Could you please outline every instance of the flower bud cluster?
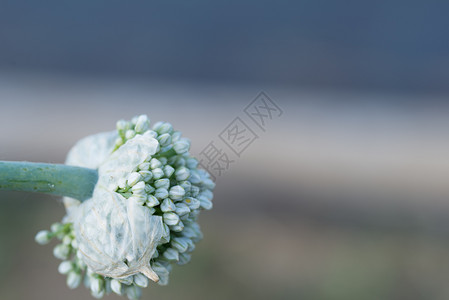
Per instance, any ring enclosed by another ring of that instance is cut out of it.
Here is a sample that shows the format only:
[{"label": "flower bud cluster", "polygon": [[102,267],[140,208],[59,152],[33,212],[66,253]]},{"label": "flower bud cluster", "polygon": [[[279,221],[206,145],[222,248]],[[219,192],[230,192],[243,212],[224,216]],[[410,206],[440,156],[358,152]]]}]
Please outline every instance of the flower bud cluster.
[{"label": "flower bud cluster", "polygon": [[180,132],[174,130],[171,124],[166,122],[158,122],[150,129],[148,117],[140,116],[135,118],[130,122],[120,120],[117,124],[119,135],[115,145],[118,147],[137,134],[149,134],[158,140],[160,147],[157,153],[138,166],[135,171],[119,184],[117,191],[130,200],[145,206],[154,214],[162,217],[168,238],[161,241],[152,259],[151,266],[160,278],[159,284],[164,285],[168,283],[168,277],[172,263],[185,264],[190,261],[191,253],[195,248],[195,244],[203,237],[197,221],[198,213],[203,209],[212,209],[212,191],[215,186],[208,173],[203,170],[197,169],[198,161],[189,154],[190,141],[182,136]]},{"label": "flower bud cluster", "polygon": [[[163,223],[166,233],[166,237],[160,240],[155,252],[149,263],[152,269],[159,277],[159,284],[164,285],[168,284],[169,274],[174,263],[181,265],[189,262],[196,243],[203,237],[197,220],[200,210],[212,208],[213,189],[215,185],[206,171],[198,169],[198,161],[189,154],[190,141],[182,136],[179,131],[175,131],[170,123],[159,122],[150,127],[150,121],[146,115],[141,115],[129,121],[120,120],[117,124],[118,136],[114,146],[115,150],[137,135],[144,133],[156,139],[159,145],[156,153],[137,166],[126,178],[121,178],[115,191],[120,194],[129,201],[133,201],[145,207],[154,215],[162,217]],[[123,278],[108,278],[92,272],[81,259],[73,232],[72,223],[61,224],[57,223],[52,226],[51,231],[41,231],[36,236],[36,241],[41,244],[48,243],[51,238],[56,237],[63,242],[55,247],[54,254],[57,258],[63,260],[58,269],[60,273],[67,275],[67,285],[71,288],[76,288],[82,281],[91,292],[94,297],[100,298],[105,294],[112,292],[121,295],[127,295],[129,299],[138,299],[141,294],[141,289],[149,285],[149,279],[141,273]]]}]

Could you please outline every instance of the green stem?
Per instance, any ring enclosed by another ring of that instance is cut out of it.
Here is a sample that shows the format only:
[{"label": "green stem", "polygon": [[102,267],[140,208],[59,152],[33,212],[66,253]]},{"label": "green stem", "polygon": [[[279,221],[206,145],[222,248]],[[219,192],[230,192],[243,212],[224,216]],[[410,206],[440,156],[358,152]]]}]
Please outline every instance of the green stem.
[{"label": "green stem", "polygon": [[0,161],[0,190],[20,191],[37,192],[62,196],[66,196],[83,201],[91,197],[98,178],[98,171],[91,169],[60,164],[54,164],[23,162]]}]

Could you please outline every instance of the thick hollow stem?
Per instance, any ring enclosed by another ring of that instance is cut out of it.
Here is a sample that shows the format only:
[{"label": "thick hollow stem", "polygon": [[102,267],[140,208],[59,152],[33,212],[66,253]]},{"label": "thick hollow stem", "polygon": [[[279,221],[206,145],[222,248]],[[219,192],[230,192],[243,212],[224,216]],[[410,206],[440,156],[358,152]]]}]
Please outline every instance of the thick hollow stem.
[{"label": "thick hollow stem", "polygon": [[83,201],[91,197],[94,188],[98,179],[98,171],[91,169],[60,164],[54,164],[23,162],[18,162],[0,161],[0,190],[20,191],[37,192],[62,196],[68,196]]}]

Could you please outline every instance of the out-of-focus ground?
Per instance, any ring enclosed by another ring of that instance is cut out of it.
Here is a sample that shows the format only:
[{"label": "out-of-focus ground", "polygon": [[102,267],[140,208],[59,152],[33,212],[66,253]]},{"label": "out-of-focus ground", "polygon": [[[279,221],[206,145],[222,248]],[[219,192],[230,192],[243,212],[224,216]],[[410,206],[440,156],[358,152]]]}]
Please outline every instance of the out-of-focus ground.
[{"label": "out-of-focus ground", "polygon": [[[38,73],[0,73],[0,160],[23,160],[62,163],[67,152],[78,139],[90,134],[113,129],[117,120],[146,112],[153,121],[164,120],[170,122],[192,140],[192,153],[197,156],[211,140],[219,141],[218,134],[237,116],[244,118],[243,108],[253,100],[260,90],[264,90],[284,111],[282,116],[269,121],[265,132],[248,122],[259,136],[217,181],[213,210],[202,213],[200,221],[205,237],[194,252],[192,261],[188,265],[174,268],[169,287],[160,287],[154,284],[145,290],[143,299],[392,299],[448,299],[449,254],[449,188],[446,182],[449,174],[449,106],[435,96],[349,92],[342,90],[314,90],[277,86],[200,84],[150,80],[117,80]],[[57,273],[58,260],[52,256],[52,245],[41,246],[34,243],[34,234],[61,219],[64,214],[63,206],[56,197],[13,192],[0,192],[0,299],[89,299],[91,295],[82,287],[71,292],[65,285],[65,277]]]}]

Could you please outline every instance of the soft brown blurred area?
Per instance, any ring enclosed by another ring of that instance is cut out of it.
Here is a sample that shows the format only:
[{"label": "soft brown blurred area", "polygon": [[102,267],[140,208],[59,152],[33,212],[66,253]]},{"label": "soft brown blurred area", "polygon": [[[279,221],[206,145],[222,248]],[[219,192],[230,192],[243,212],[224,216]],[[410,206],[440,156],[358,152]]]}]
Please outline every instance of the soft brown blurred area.
[{"label": "soft brown blurred area", "polygon": [[[265,133],[249,122],[259,137],[217,181],[213,210],[202,213],[200,221],[205,237],[194,252],[192,261],[188,265],[174,268],[169,286],[163,287],[153,284],[145,290],[143,299],[381,299],[447,299],[449,295],[447,281],[449,277],[448,242],[449,189],[446,182],[449,174],[449,105],[430,96],[414,96],[403,102],[404,95],[292,89],[283,87],[192,84],[165,81],[101,79],[26,73],[0,74],[0,118],[0,160],[23,160],[62,163],[67,152],[78,139],[90,134],[113,129],[117,120],[146,112],[153,121],[164,120],[170,122],[192,140],[192,152],[196,155],[237,116],[244,116],[243,109],[263,88],[284,111],[283,115],[270,121]],[[92,299],[83,286],[72,291],[65,286],[65,277],[57,273],[58,260],[52,256],[52,245],[40,246],[34,242],[34,234],[61,219],[64,214],[63,206],[57,197],[14,192],[0,192],[0,299]],[[119,299],[111,295],[105,299]]]}]

